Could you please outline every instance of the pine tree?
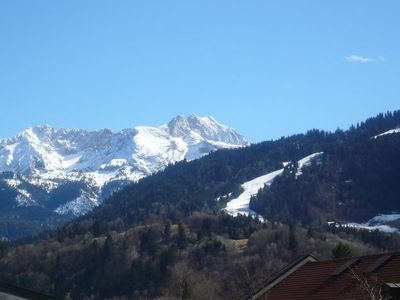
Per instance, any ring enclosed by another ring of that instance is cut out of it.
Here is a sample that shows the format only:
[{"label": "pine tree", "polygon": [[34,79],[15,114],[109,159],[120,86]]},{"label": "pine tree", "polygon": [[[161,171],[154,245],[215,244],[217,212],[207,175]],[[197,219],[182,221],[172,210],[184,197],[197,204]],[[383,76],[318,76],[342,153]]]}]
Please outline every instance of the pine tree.
[{"label": "pine tree", "polygon": [[97,221],[94,221],[92,228],[92,232],[95,237],[98,237],[107,233],[108,232],[106,224],[104,222],[96,220]]},{"label": "pine tree", "polygon": [[189,286],[187,282],[185,281],[184,280],[183,289],[182,295],[181,299],[183,300],[187,300],[191,298],[191,294]]},{"label": "pine tree", "polygon": [[171,225],[170,221],[167,221],[165,226],[164,229],[164,234],[165,238],[169,238],[171,233]]},{"label": "pine tree", "polygon": [[332,251],[332,254],[334,258],[339,258],[348,257],[352,255],[352,249],[349,245],[339,242],[336,246]]},{"label": "pine tree", "polygon": [[307,237],[310,238],[314,237],[315,235],[315,233],[312,227],[310,225],[307,230]]},{"label": "pine tree", "polygon": [[181,250],[185,249],[187,246],[187,239],[185,229],[181,222],[180,224],[179,222],[178,229],[178,241],[177,239],[178,248]]},{"label": "pine tree", "polygon": [[298,242],[296,234],[296,226],[294,224],[290,224],[289,227],[289,249],[292,250],[296,250],[298,246]]},{"label": "pine tree", "polygon": [[104,246],[104,255],[105,259],[109,259],[112,258],[114,251],[114,243],[112,238],[111,235],[108,235],[105,241]]},{"label": "pine tree", "polygon": [[154,257],[157,253],[159,249],[159,248],[155,239],[154,234],[151,230],[147,230],[141,235],[140,242],[140,248],[141,254],[142,254],[146,252],[152,256]]},{"label": "pine tree", "polygon": [[6,241],[2,240],[0,240],[0,259],[6,255],[8,251],[8,243]]}]

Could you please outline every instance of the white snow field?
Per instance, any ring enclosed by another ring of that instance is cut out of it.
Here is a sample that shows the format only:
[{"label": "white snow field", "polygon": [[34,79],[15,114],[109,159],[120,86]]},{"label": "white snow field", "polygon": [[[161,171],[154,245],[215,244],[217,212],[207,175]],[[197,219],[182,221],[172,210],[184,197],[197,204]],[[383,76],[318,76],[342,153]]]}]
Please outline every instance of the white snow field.
[{"label": "white snow field", "polygon": [[381,214],[377,216],[374,217],[367,222],[370,224],[376,224],[394,221],[400,219],[400,214],[396,213],[392,214]]},{"label": "white snow field", "polygon": [[227,203],[226,210],[230,215],[235,216],[239,214],[246,215],[250,215],[257,216],[257,214],[249,208],[249,203],[252,196],[256,195],[258,191],[266,185],[270,185],[273,182],[274,178],[282,173],[284,169],[281,169],[256,178],[241,185],[244,191],[239,197],[232,200]]},{"label": "white snow field", "polygon": [[378,137],[391,134],[400,133],[400,128],[394,128],[396,129],[392,129],[387,131],[375,136],[372,137],[374,138],[378,138]]},{"label": "white snow field", "polygon": [[[249,215],[257,217],[261,220],[264,219],[255,212],[249,208],[249,203],[252,196],[256,195],[258,191],[267,185],[269,186],[277,176],[281,175],[285,168],[283,168],[273,172],[263,175],[246,182],[241,185],[244,190],[238,197],[229,201],[226,206],[225,211],[229,214],[233,216],[242,215]],[[318,152],[305,157],[298,161],[298,168],[296,176],[302,175],[302,169],[310,164],[312,160],[318,157],[324,153]],[[287,165],[286,161],[283,165]]]},{"label": "white snow field", "polygon": [[296,176],[300,176],[302,173],[303,168],[309,166],[313,160],[323,154],[322,152],[318,152],[307,156],[302,159],[298,161],[298,169],[296,173]]},{"label": "white snow field", "polygon": [[384,223],[388,222],[395,221],[400,219],[400,214],[396,213],[392,214],[381,214],[372,218],[367,222],[363,223],[358,223],[352,222],[346,223],[328,222],[328,224],[339,226],[350,227],[354,228],[365,229],[371,231],[377,230],[388,233],[396,233],[394,232],[400,233],[400,229],[398,228],[393,227]]}]

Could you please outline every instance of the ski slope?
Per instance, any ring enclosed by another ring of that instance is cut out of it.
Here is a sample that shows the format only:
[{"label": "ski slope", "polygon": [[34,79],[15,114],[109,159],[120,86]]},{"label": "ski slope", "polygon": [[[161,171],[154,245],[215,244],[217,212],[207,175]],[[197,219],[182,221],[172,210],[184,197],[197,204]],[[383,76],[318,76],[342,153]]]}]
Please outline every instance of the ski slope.
[{"label": "ski slope", "polygon": [[275,177],[280,175],[284,170],[283,168],[278,170],[256,178],[241,185],[244,190],[244,192],[234,199],[228,202],[225,210],[232,216],[236,216],[239,214],[257,216],[257,214],[249,208],[249,203],[252,196],[256,195],[258,191],[266,185],[270,185],[273,181]]},{"label": "ski slope", "polygon": [[392,129],[387,131],[375,136],[372,137],[375,138],[375,139],[382,136],[391,134],[400,133],[400,128],[394,128],[396,129]]},{"label": "ski slope", "polygon": [[[226,206],[225,211],[229,214],[233,216],[242,215],[249,215],[258,217],[261,221],[264,219],[255,212],[249,208],[249,204],[251,197],[256,195],[260,189],[267,185],[267,186],[271,185],[273,181],[277,176],[281,175],[284,170],[284,168],[277,170],[272,172],[258,177],[246,182],[241,185],[244,191],[236,198],[229,201]],[[316,158],[323,154],[322,152],[317,152],[305,157],[298,161],[298,169],[295,176],[301,175],[303,168],[307,166]],[[285,166],[285,163],[282,164]]]}]

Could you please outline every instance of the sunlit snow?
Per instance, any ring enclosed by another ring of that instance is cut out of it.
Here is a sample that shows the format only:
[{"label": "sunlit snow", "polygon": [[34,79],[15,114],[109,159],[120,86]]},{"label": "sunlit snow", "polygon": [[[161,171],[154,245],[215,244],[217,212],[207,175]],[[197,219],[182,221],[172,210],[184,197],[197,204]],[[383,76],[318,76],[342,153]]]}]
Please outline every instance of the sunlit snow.
[{"label": "sunlit snow", "polygon": [[[256,216],[262,220],[262,217],[257,215],[257,213],[250,209],[249,210],[249,205],[251,197],[256,195],[260,189],[262,189],[265,185],[269,186],[277,176],[281,175],[284,170],[284,168],[272,172],[258,177],[246,182],[241,185],[244,190],[238,197],[228,202],[225,211],[232,216],[236,216],[240,214],[245,215],[249,215]],[[305,157],[298,161],[298,170],[296,175],[301,175],[302,169],[310,164],[312,160],[321,155],[322,155],[322,152],[318,152]],[[284,161],[283,165],[285,166],[288,164]]]},{"label": "sunlit snow", "polygon": [[302,159],[298,161],[298,169],[296,173],[296,176],[300,176],[302,173],[303,168],[311,164],[312,160],[316,158],[317,157],[322,155],[322,152],[318,152],[316,153],[315,153],[305,157]]},{"label": "sunlit snow", "polygon": [[334,226],[350,227],[354,228],[365,229],[371,231],[376,230],[389,233],[400,232],[400,228],[393,227],[385,223],[395,221],[400,219],[400,214],[396,213],[393,214],[381,214],[372,218],[367,222],[363,223],[347,222],[328,222],[329,225]]},{"label": "sunlit snow", "polygon": [[55,209],[55,212],[61,214],[71,214],[75,216],[79,216],[87,213],[93,209],[95,207],[99,205],[99,203],[96,197],[91,196],[87,195],[84,194],[69,202]]},{"label": "sunlit snow", "polygon": [[[159,171],[169,165],[185,159],[190,160],[196,159],[218,149],[225,148],[234,148],[249,145],[248,141],[233,129],[219,123],[213,117],[199,117],[195,115],[188,116],[177,116],[167,124],[157,127],[151,127],[139,126],[115,132],[105,129],[91,132],[78,129],[57,129],[46,125],[42,125],[27,129],[13,137],[6,139],[0,139],[0,172],[10,171],[24,176],[25,181],[45,189],[48,193],[64,182],[77,181],[83,181],[96,191],[100,191],[103,186],[109,182],[116,180],[134,181]],[[64,214],[69,208],[76,210],[73,206],[85,207],[78,203],[88,202],[87,208],[96,204],[92,201],[83,200],[91,197],[82,197],[79,201],[75,200],[57,211]],[[21,194],[20,203],[27,197]],[[9,185],[18,183],[10,180]]]},{"label": "sunlit snow", "polygon": [[387,131],[375,136],[372,137],[375,138],[382,136],[391,134],[400,133],[400,128],[394,128],[396,129],[392,129]]},{"label": "sunlit snow", "polygon": [[257,214],[249,208],[249,203],[252,196],[256,195],[258,191],[266,185],[270,185],[275,177],[281,174],[284,169],[279,170],[275,171],[262,176],[256,178],[241,185],[244,191],[239,197],[232,200],[227,203],[226,210],[230,215],[235,216],[239,214],[256,216]]},{"label": "sunlit snow", "polygon": [[62,168],[64,169],[68,169],[73,168],[73,166],[77,164],[80,160],[82,156],[83,155],[77,154],[71,154],[73,155],[68,155],[62,158]]}]

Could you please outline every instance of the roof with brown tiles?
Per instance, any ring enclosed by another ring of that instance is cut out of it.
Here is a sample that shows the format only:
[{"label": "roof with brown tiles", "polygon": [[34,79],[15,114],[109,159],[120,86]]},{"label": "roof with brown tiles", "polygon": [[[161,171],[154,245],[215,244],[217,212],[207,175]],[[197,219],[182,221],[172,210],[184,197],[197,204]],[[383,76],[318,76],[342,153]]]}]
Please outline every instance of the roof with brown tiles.
[{"label": "roof with brown tiles", "polygon": [[308,262],[267,291],[267,300],[284,299],[288,300],[311,299],[327,300],[348,299],[365,299],[367,288],[363,285],[366,283],[372,288],[379,289],[383,283],[389,282],[394,283],[400,283],[400,252],[396,253],[372,255],[354,258],[344,258],[324,261]]}]

